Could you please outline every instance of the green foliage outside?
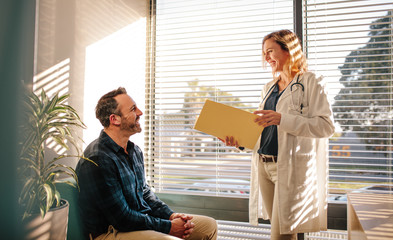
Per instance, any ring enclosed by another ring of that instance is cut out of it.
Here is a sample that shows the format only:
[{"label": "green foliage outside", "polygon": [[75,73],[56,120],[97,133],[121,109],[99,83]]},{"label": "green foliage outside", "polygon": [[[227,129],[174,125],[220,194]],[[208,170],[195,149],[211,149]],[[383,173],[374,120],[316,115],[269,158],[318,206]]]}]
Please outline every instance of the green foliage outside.
[{"label": "green foliage outside", "polygon": [[251,107],[247,105],[242,103],[241,104],[241,99],[237,97],[233,97],[229,92],[223,91],[218,88],[210,86],[200,86],[197,78],[196,81],[188,82],[189,88],[190,86],[191,91],[185,93],[183,109],[182,108],[181,112],[198,112],[201,110],[196,108],[201,108],[206,99],[209,99],[215,101],[221,101],[230,102],[232,107],[242,108]]},{"label": "green foliage outside", "polygon": [[387,153],[392,150],[391,144],[392,130],[391,126],[393,114],[392,101],[393,85],[392,87],[393,70],[392,19],[392,10],[386,16],[375,21],[370,25],[369,40],[366,45],[353,51],[346,57],[344,65],[340,67],[342,75],[340,82],[344,86],[335,99],[335,120],[339,122],[344,131],[353,131],[361,138],[367,149],[375,151],[381,151]]}]

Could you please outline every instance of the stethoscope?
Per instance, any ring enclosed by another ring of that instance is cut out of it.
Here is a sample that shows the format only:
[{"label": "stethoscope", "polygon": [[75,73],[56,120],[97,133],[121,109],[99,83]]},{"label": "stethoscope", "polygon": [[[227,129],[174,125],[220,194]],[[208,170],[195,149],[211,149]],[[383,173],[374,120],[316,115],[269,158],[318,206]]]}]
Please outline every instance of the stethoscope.
[{"label": "stethoscope", "polygon": [[291,83],[290,89],[292,93],[292,88],[294,85],[298,85],[301,86],[303,93],[304,91],[304,85],[303,84],[299,82],[299,76],[298,74],[296,82],[292,84]]},{"label": "stethoscope", "polygon": [[297,85],[301,87],[302,91],[302,93],[300,97],[298,98],[300,103],[297,105],[300,105],[300,112],[302,115],[303,106],[304,108],[303,104],[303,100],[302,102],[304,91],[304,86],[303,84],[299,82],[299,76],[298,74],[296,82],[292,84],[291,83],[290,89],[291,93],[292,103],[294,104],[293,96],[293,92],[292,88]]},{"label": "stethoscope", "polygon": [[[300,112],[302,115],[302,111],[304,106],[302,101],[304,92],[304,86],[299,80],[300,75],[297,75],[297,79],[296,82],[291,84],[290,86],[291,96],[292,104],[295,106],[300,106]],[[298,101],[299,100],[297,105],[294,104],[294,96],[293,92],[296,91],[297,88],[296,87],[293,91],[293,86],[300,86],[301,90],[302,90],[300,96],[298,97]],[[269,90],[262,101],[263,103],[267,97],[268,97],[270,92],[275,88],[276,84],[274,84]]]}]

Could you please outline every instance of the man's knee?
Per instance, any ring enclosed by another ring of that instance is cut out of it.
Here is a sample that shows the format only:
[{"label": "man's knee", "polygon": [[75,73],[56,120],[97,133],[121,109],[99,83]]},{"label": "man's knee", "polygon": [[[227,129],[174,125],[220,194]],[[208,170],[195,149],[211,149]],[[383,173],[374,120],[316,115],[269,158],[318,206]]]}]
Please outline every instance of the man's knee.
[{"label": "man's knee", "polygon": [[216,232],[217,230],[217,223],[215,219],[210,217],[205,216],[205,220],[206,224],[207,225],[211,232]]},{"label": "man's knee", "polygon": [[217,223],[215,219],[207,216],[195,215],[194,214],[192,222],[194,222],[195,226],[194,230],[189,239],[191,240],[194,239],[213,240],[217,238]]}]

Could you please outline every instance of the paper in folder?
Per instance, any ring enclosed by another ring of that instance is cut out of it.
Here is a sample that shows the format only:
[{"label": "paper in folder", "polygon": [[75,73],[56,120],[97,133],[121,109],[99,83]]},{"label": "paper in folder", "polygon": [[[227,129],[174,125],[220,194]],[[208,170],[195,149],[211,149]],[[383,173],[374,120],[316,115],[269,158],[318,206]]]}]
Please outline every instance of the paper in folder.
[{"label": "paper in folder", "polygon": [[194,129],[217,137],[223,139],[227,136],[233,136],[238,141],[239,145],[251,149],[253,149],[257,141],[261,134],[263,127],[254,122],[254,119],[258,117],[258,116],[252,113],[233,107],[220,103],[215,102],[207,99],[194,126]]}]

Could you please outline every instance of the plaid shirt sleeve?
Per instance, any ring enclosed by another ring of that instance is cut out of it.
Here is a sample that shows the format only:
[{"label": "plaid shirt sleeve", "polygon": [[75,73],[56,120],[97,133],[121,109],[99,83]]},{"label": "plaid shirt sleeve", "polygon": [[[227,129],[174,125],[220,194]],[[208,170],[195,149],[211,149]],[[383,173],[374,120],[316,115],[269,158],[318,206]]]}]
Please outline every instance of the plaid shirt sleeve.
[{"label": "plaid shirt sleeve", "polygon": [[[157,217],[165,219],[169,219],[169,218],[173,212],[170,208],[155,195],[151,189],[146,183],[144,174],[140,177],[143,179],[143,198],[144,200],[149,206],[152,210],[151,215]],[[143,154],[141,150],[136,145],[135,150],[135,155],[138,157],[133,157],[140,163],[136,164],[139,168],[138,172],[143,173],[144,173],[144,169],[143,158]]]}]

